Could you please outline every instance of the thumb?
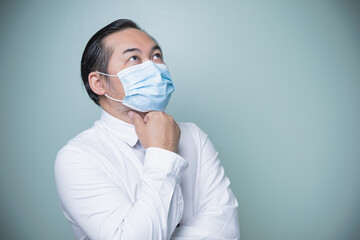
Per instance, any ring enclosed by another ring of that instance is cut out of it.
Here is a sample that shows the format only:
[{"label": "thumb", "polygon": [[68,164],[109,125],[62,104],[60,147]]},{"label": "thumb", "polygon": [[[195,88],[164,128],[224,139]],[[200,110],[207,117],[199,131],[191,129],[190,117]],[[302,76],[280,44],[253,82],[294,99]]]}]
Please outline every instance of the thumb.
[{"label": "thumb", "polygon": [[133,124],[134,124],[135,128],[136,131],[140,130],[140,132],[142,128],[145,127],[145,124],[143,120],[139,114],[135,112],[131,111],[129,111],[128,114],[130,118],[131,119]]}]

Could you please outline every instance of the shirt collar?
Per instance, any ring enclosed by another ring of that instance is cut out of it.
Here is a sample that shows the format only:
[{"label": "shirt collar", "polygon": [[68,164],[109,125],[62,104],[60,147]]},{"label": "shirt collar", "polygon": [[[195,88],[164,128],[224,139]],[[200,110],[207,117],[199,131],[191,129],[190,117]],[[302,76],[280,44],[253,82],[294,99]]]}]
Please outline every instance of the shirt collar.
[{"label": "shirt collar", "polygon": [[136,133],[134,125],[129,124],[111,115],[104,110],[103,109],[102,114],[100,121],[103,122],[106,129],[114,133],[118,137],[132,147],[134,147],[138,140],[138,137]]}]

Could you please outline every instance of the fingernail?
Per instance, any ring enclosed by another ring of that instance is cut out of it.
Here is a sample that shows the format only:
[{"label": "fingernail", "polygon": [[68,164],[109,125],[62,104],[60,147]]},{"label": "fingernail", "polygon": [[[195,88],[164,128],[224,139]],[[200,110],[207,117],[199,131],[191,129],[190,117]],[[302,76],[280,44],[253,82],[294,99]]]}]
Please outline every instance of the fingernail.
[{"label": "fingernail", "polygon": [[129,111],[128,114],[128,116],[132,119],[134,112],[133,111]]}]

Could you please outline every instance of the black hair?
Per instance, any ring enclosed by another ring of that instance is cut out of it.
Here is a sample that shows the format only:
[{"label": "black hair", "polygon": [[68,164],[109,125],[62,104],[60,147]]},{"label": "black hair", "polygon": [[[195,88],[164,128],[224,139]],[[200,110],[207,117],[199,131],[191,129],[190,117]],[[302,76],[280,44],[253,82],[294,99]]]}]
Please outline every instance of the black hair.
[{"label": "black hair", "polygon": [[93,92],[88,81],[88,77],[91,72],[96,71],[107,73],[108,62],[114,50],[104,45],[103,39],[107,36],[113,33],[118,32],[125,29],[132,28],[136,29],[141,30],[136,23],[128,19],[120,19],[115,21],[104,27],[94,34],[88,42],[84,50],[81,61],[81,75],[83,83],[88,94],[91,99],[99,106],[99,96]]}]

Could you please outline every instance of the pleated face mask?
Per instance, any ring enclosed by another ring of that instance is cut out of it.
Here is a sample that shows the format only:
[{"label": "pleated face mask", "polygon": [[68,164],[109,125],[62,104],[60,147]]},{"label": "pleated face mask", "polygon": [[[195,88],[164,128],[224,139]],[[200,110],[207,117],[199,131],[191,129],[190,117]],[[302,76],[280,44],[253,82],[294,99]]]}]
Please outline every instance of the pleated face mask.
[{"label": "pleated face mask", "polygon": [[129,107],[140,112],[159,111],[164,111],[170,99],[172,93],[175,90],[167,67],[165,64],[160,64],[154,63],[150,60],[146,61],[146,62],[129,67],[121,71],[116,75],[111,75],[99,72],[98,73],[107,76],[119,78],[125,91],[125,97],[121,100],[113,98],[105,94],[105,96],[112,100],[120,102]]}]

